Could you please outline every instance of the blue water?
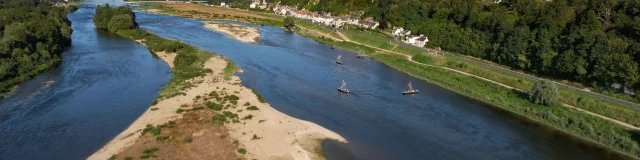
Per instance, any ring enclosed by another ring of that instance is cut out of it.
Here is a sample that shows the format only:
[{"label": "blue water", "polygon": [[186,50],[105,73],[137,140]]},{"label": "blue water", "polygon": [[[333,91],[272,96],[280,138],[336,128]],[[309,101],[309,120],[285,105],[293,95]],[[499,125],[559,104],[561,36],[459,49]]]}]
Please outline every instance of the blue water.
[{"label": "blue water", "polygon": [[[168,65],[160,59],[154,58],[145,47],[127,39],[104,33],[97,32],[91,20],[95,8],[82,8],[68,16],[73,25],[72,46],[62,54],[63,62],[58,68],[23,84],[11,95],[0,101],[0,159],[20,160],[25,159],[84,159],[100,148],[114,137],[125,129],[146,110],[157,96],[158,91],[166,84],[171,77]],[[45,83],[50,80],[55,81],[47,87]]]}]

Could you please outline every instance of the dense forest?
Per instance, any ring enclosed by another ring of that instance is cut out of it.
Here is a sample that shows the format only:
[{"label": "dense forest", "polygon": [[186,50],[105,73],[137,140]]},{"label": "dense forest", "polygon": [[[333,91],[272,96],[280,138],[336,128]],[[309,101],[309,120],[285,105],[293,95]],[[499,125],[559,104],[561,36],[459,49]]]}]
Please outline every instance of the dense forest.
[{"label": "dense forest", "polygon": [[61,61],[61,54],[66,46],[71,46],[71,35],[72,31],[71,24],[66,15],[78,9],[74,6],[65,8],[53,6],[53,1],[39,0],[2,0],[0,3],[0,99],[7,95],[15,85],[30,79],[39,73],[46,71],[58,65]]},{"label": "dense forest", "polygon": [[504,0],[499,4],[462,0],[378,0],[368,9],[366,15],[375,17],[375,19],[410,29],[415,33],[422,33],[429,37],[428,47],[440,47],[445,50],[478,57],[531,72],[557,78],[574,80],[596,86],[600,86],[617,83],[636,88],[640,77],[638,67],[640,60],[640,1],[636,0],[555,0],[551,1],[529,0]]},{"label": "dense forest", "polygon": [[94,23],[97,29],[103,30],[107,30],[114,33],[121,30],[126,30],[138,28],[138,24],[135,21],[135,15],[131,9],[132,8],[122,6],[113,8],[108,5],[104,6],[105,7],[99,6],[96,7],[96,13],[93,18]]}]

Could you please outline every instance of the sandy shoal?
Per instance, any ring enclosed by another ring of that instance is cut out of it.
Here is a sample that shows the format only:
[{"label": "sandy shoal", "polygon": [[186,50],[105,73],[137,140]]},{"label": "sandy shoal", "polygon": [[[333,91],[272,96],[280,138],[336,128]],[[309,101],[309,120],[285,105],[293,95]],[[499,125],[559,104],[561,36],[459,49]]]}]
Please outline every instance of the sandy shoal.
[{"label": "sandy shoal", "polygon": [[[192,88],[185,91],[186,96],[179,96],[159,101],[156,105],[152,106],[126,129],[89,157],[90,160],[104,160],[115,154],[119,153],[136,142],[140,136],[140,132],[149,124],[154,125],[160,125],[182,117],[175,111],[183,104],[191,104],[197,95],[203,95],[212,91],[225,91],[229,93],[234,93],[239,97],[238,104],[250,103],[258,107],[259,111],[246,111],[237,113],[241,118],[251,114],[254,120],[243,123],[237,123],[225,124],[230,130],[229,136],[238,140],[241,146],[249,152],[242,156],[247,159],[325,159],[320,152],[322,140],[329,139],[347,143],[345,139],[337,134],[316,124],[291,117],[276,110],[266,103],[260,103],[256,95],[249,89],[241,85],[239,77],[233,76],[231,81],[223,81],[223,75],[227,62],[222,56],[213,56],[204,63],[205,67],[214,71],[203,77],[193,80],[203,82]],[[155,54],[169,64],[173,69],[173,61],[176,55],[172,53],[156,52]],[[254,134],[261,138],[252,140]],[[156,108],[152,112],[151,108]]]},{"label": "sandy shoal", "polygon": [[259,41],[260,35],[260,31],[258,28],[248,27],[240,25],[227,23],[215,22],[204,22],[204,27],[224,34],[230,37],[246,43],[258,43]]}]

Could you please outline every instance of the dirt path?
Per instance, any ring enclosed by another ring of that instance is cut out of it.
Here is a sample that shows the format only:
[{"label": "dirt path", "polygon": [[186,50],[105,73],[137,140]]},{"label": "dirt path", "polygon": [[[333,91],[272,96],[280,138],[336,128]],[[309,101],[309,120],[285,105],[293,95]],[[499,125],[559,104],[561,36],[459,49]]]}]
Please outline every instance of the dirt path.
[{"label": "dirt path", "polygon": [[[521,92],[526,93],[526,91],[521,90],[517,88],[504,84],[482,77],[461,71],[450,68],[445,67],[426,64],[421,63],[413,60],[411,56],[409,55],[396,52],[388,50],[375,47],[369,45],[356,42],[352,41],[345,36],[340,32],[336,33],[345,41],[365,46],[379,50],[386,51],[384,52],[400,55],[405,56],[409,62],[416,63],[416,64],[430,67],[434,67],[448,70],[462,74],[480,79],[486,81],[502,86],[509,89],[513,89]],[[599,117],[624,126],[634,130],[640,130],[640,128],[624,122],[607,117],[602,115],[584,110],[577,107],[573,106],[563,103],[560,103],[564,106],[570,108],[595,116]]]}]

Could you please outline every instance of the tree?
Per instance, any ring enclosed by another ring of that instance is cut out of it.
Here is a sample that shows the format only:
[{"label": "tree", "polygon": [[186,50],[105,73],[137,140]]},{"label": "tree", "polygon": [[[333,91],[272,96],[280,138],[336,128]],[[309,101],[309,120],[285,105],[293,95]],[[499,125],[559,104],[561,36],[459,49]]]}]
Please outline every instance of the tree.
[{"label": "tree", "polygon": [[108,25],[108,30],[115,33],[116,32],[122,30],[134,29],[135,28],[135,24],[134,21],[130,15],[122,14],[112,17]]},{"label": "tree", "polygon": [[291,17],[286,17],[284,20],[284,26],[287,30],[291,31],[292,27],[296,26],[295,25],[294,19]]},{"label": "tree", "polygon": [[554,104],[556,102],[559,95],[559,92],[557,88],[554,83],[548,80],[540,80],[535,83],[529,93],[530,97],[530,100],[534,103],[545,105],[549,106],[550,105]]}]

